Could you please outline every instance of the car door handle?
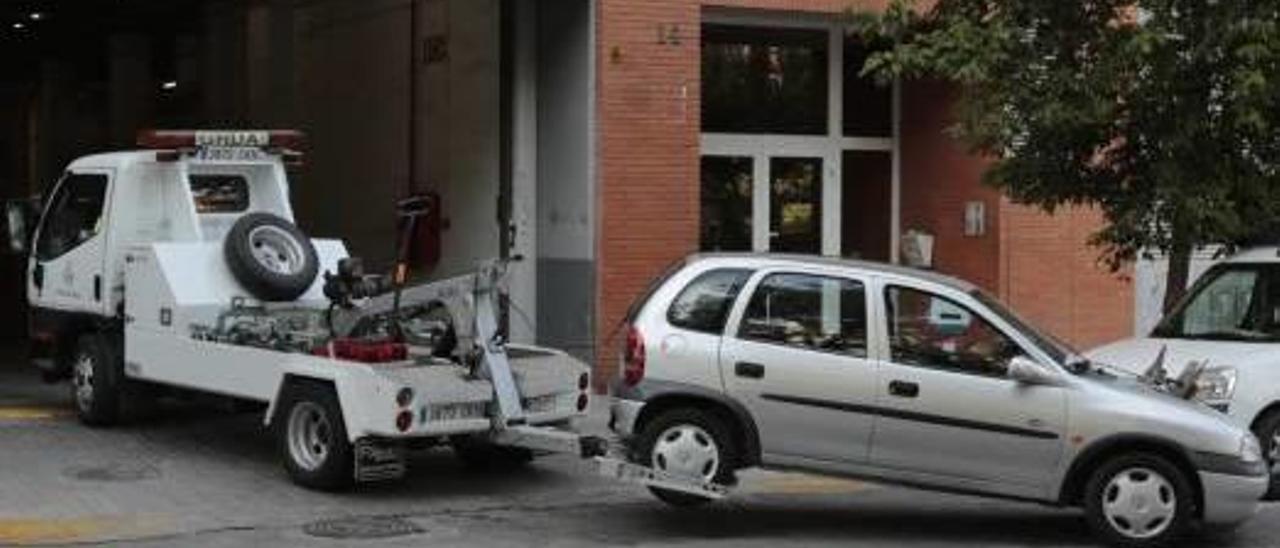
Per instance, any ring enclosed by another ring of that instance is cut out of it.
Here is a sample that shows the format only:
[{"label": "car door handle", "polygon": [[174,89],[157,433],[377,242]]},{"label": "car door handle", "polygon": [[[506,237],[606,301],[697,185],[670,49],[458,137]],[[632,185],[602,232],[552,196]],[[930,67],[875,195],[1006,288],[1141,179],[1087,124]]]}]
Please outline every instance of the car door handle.
[{"label": "car door handle", "polygon": [[916,398],[919,394],[919,385],[916,383],[896,380],[890,382],[888,389],[890,395],[903,398]]},{"label": "car door handle", "polygon": [[754,379],[762,379],[765,374],[765,368],[763,365],[749,362],[739,362],[735,364],[735,374],[739,377]]}]

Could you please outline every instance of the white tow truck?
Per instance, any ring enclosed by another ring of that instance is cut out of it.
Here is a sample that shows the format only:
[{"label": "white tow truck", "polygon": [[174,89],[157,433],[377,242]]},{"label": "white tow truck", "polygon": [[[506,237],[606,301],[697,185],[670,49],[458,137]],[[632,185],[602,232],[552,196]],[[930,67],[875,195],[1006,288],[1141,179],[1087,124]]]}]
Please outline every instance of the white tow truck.
[{"label": "white tow truck", "polygon": [[73,161],[44,203],[41,216],[34,207],[9,204],[6,211],[12,244],[29,253],[28,294],[36,359],[49,380],[69,378],[77,416],[91,427],[113,425],[160,391],[174,388],[266,404],[262,422],[276,433],[280,455],[291,478],[302,486],[337,490],[355,482],[397,478],[405,473],[405,449],[445,441],[465,459],[489,464],[526,462],[536,452],[572,453],[599,461],[601,474],[716,498],[723,488],[663,475],[607,456],[607,440],[577,434],[565,428],[588,408],[591,385],[588,366],[561,351],[507,343],[498,326],[496,310],[504,287],[505,261],[494,261],[463,277],[406,287],[404,258],[418,218],[430,214],[427,201],[401,202],[401,261],[390,276],[367,275],[339,240],[309,239],[294,226],[285,165],[296,156],[302,135],[288,131],[148,131],[139,135],[144,150],[93,155]]}]

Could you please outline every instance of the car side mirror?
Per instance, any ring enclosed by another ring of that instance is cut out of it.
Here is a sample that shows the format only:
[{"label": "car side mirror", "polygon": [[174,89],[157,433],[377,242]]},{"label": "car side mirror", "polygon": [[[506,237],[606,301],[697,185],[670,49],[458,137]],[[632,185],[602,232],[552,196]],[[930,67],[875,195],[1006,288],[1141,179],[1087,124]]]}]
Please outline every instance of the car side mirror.
[{"label": "car side mirror", "polygon": [[4,213],[8,244],[10,251],[15,254],[26,254],[29,250],[32,230],[36,221],[36,206],[33,200],[14,200],[5,203]]},{"label": "car side mirror", "polygon": [[1009,360],[1007,377],[1021,384],[1032,385],[1052,385],[1057,384],[1057,378],[1043,366],[1024,356],[1016,356]]}]

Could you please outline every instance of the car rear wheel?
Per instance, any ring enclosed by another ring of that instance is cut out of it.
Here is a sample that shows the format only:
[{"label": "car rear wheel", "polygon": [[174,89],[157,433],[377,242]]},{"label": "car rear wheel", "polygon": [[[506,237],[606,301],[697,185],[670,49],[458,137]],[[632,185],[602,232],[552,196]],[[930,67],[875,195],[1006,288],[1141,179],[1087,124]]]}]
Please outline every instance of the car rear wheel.
[{"label": "car rear wheel", "polygon": [[324,490],[339,490],[351,486],[354,481],[354,449],[348,439],[341,408],[332,387],[315,382],[299,382],[290,387],[284,395],[276,421],[278,446],[288,473],[295,483],[310,488]]},{"label": "car rear wheel", "polygon": [[[679,408],[664,412],[646,424],[640,433],[634,456],[638,463],[672,475],[720,484],[732,484],[737,457],[728,428],[720,418],[703,410],[694,408]],[[651,486],[650,491],[660,500],[674,506],[685,507],[708,503],[708,498]]]},{"label": "car rear wheel", "polygon": [[1271,411],[1258,420],[1254,428],[1254,432],[1260,442],[1263,453],[1267,461],[1271,474],[1271,485],[1263,500],[1272,501],[1280,500],[1280,411]]},{"label": "car rear wheel", "polygon": [[1185,472],[1161,456],[1147,453],[1134,453],[1113,458],[1103,463],[1093,474],[1086,485],[1084,506],[1087,521],[1096,534],[1113,546],[1129,548],[1144,548],[1169,545],[1183,537],[1190,528],[1194,519],[1196,502],[1192,485]]}]

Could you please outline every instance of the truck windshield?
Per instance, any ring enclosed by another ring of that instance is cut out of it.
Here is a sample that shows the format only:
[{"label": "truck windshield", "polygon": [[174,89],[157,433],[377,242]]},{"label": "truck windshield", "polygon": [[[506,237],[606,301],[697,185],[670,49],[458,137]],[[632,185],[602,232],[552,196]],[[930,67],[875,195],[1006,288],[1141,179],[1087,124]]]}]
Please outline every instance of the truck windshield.
[{"label": "truck windshield", "polygon": [[1153,337],[1164,338],[1252,342],[1280,342],[1280,264],[1235,264],[1218,265],[1205,274],[1193,287],[1188,294],[1154,330]]},{"label": "truck windshield", "polygon": [[975,289],[970,292],[973,297],[1021,333],[1045,354],[1059,364],[1068,365],[1078,354],[1071,346],[1049,334],[1041,331],[1026,321],[1009,309],[997,299],[983,291]]}]

